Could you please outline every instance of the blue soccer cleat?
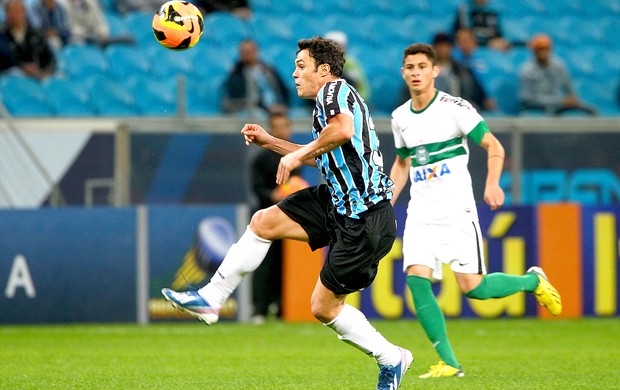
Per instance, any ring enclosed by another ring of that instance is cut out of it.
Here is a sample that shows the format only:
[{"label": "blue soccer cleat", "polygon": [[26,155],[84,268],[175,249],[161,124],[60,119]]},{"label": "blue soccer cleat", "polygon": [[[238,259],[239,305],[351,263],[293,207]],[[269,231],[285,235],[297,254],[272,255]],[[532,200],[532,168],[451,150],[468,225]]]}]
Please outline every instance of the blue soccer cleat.
[{"label": "blue soccer cleat", "polygon": [[377,390],[394,390],[399,389],[402,378],[407,370],[413,362],[414,358],[411,352],[403,348],[399,347],[401,354],[401,360],[398,365],[394,366],[390,365],[379,365],[380,371],[378,381]]},{"label": "blue soccer cleat", "polygon": [[160,290],[164,296],[176,309],[186,312],[204,322],[205,324],[210,325],[218,321],[219,317],[218,310],[216,310],[196,291],[177,292],[167,288]]}]

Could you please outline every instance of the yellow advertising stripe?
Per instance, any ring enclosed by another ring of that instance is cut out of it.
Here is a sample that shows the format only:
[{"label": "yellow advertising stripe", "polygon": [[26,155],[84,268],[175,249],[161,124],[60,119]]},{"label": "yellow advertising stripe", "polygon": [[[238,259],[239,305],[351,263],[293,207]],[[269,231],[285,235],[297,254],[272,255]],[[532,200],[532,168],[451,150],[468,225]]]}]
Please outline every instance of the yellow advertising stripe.
[{"label": "yellow advertising stripe", "polygon": [[594,285],[595,290],[594,301],[594,311],[596,315],[615,315],[617,308],[617,282],[616,261],[617,257],[616,244],[616,220],[613,213],[597,213],[594,217]]},{"label": "yellow advertising stripe", "polygon": [[499,238],[504,237],[509,229],[512,225],[516,219],[516,214],[513,212],[500,212],[495,215],[489,228],[487,233],[490,238]]}]

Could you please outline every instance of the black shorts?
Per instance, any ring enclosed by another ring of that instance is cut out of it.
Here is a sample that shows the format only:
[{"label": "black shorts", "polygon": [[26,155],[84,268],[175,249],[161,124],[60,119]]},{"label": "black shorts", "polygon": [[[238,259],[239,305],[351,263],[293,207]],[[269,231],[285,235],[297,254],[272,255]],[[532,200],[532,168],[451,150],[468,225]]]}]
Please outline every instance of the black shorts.
[{"label": "black shorts", "polygon": [[390,250],[396,236],[396,220],[390,201],[383,201],[375,205],[355,219],[340,215],[334,209],[328,187],[322,184],[296,192],[278,203],[278,207],[293,220],[302,226],[308,235],[310,248],[314,250],[330,245],[330,247],[320,274],[321,282],[335,294],[347,294],[362,290],[370,285],[376,276],[379,262]]}]

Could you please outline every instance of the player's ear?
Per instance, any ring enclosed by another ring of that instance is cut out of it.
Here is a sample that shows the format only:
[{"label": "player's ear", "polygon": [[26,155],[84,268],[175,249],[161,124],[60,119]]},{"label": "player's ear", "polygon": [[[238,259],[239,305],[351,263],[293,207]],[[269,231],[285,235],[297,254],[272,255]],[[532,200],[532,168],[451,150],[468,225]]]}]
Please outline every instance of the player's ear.
[{"label": "player's ear", "polygon": [[330,66],[327,64],[321,64],[319,67],[319,74],[323,77],[327,76],[329,74],[330,70]]},{"label": "player's ear", "polygon": [[433,78],[439,77],[438,76],[440,73],[440,67],[436,65],[434,66],[433,67]]}]

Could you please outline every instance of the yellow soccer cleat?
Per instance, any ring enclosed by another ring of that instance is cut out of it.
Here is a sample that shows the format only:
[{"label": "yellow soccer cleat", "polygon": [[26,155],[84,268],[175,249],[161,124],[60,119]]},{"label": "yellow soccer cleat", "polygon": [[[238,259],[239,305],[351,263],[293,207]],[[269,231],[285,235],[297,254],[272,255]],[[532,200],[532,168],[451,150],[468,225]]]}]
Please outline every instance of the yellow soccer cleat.
[{"label": "yellow soccer cleat", "polygon": [[432,365],[429,372],[418,377],[424,379],[428,378],[451,377],[464,377],[464,372],[460,368],[456,368],[452,366],[448,365],[441,359],[438,364]]},{"label": "yellow soccer cleat", "polygon": [[556,289],[550,284],[546,275],[540,267],[532,267],[527,270],[528,273],[533,272],[538,276],[539,282],[537,287],[533,292],[534,295],[539,303],[543,306],[553,315],[559,315],[562,310],[562,304],[560,295]]}]

